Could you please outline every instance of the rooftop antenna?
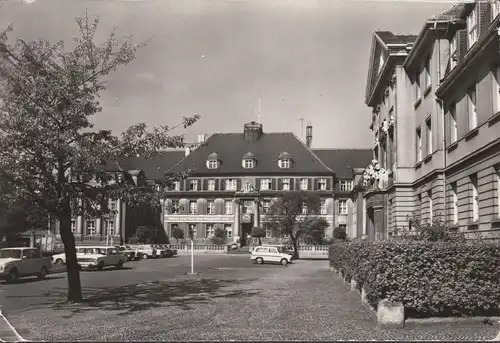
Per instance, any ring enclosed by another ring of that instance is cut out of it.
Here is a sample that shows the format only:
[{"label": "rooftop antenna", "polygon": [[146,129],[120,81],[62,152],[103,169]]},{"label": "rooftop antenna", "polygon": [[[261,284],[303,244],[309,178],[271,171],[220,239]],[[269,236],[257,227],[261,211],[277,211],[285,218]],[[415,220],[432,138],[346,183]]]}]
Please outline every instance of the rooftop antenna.
[{"label": "rooftop antenna", "polygon": [[258,123],[261,124],[261,100],[262,99],[258,98],[258,114],[257,112],[258,119]]},{"label": "rooftop antenna", "polygon": [[301,121],[301,139],[303,139],[304,123],[304,118],[299,118],[298,121]]}]

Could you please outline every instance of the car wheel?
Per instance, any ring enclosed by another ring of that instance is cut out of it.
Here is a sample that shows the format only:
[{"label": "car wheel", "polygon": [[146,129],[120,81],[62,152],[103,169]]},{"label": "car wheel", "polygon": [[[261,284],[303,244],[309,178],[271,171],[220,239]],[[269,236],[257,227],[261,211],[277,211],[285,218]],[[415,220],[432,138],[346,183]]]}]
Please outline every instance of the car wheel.
[{"label": "car wheel", "polygon": [[282,264],[280,265],[287,266],[288,264],[288,260],[285,258],[283,258],[280,263]]},{"label": "car wheel", "polygon": [[42,266],[42,267],[38,275],[38,279],[40,280],[44,280],[45,279],[47,274],[47,270],[45,266]]},{"label": "car wheel", "polygon": [[259,264],[263,264],[264,260],[260,257],[259,257],[255,259],[256,263]]},{"label": "car wheel", "polygon": [[64,265],[64,261],[60,258],[58,258],[57,260],[56,258],[55,265],[59,266],[63,266]]},{"label": "car wheel", "polygon": [[120,269],[123,268],[123,261],[121,260],[119,261],[117,261],[119,262],[115,265],[116,269]]},{"label": "car wheel", "polygon": [[6,284],[7,283],[11,284],[16,282],[17,281],[19,276],[18,273],[17,269],[12,269],[8,275],[6,280]]},{"label": "car wheel", "polygon": [[102,271],[104,268],[104,262],[102,261],[98,263],[97,269],[98,271]]},{"label": "car wheel", "polygon": [[142,259],[146,260],[147,258],[148,260],[148,255],[147,254],[143,254],[142,257]]}]

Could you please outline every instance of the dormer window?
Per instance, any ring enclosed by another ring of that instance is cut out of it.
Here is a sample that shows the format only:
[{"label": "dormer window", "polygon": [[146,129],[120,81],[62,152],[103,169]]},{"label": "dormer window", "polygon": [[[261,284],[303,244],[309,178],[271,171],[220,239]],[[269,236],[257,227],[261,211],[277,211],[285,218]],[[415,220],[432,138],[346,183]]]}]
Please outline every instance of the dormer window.
[{"label": "dormer window", "polygon": [[284,152],[280,154],[278,160],[278,164],[279,168],[284,169],[286,169],[291,168],[292,164],[292,156],[288,152]]},{"label": "dormer window", "polygon": [[219,168],[220,164],[220,159],[218,155],[219,154],[213,153],[209,155],[207,159],[206,166],[209,169],[215,169]]},{"label": "dormer window", "polygon": [[469,50],[471,48],[473,44],[475,44],[478,38],[478,24],[477,26],[478,18],[478,14],[477,7],[479,6],[474,6],[474,7],[470,13],[467,17],[467,30],[468,42],[468,46]]},{"label": "dormer window", "polygon": [[242,167],[245,169],[251,169],[255,167],[255,156],[250,152],[249,152],[245,154],[242,159]]}]

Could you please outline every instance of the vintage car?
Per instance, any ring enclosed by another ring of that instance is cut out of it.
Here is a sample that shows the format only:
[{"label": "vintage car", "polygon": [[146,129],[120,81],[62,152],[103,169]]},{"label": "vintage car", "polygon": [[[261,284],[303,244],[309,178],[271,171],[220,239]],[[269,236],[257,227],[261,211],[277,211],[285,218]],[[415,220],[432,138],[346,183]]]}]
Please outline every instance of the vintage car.
[{"label": "vintage car", "polygon": [[292,262],[292,256],[285,250],[279,247],[269,246],[258,246],[253,249],[250,259],[254,261],[254,263],[260,264],[267,263],[279,263],[285,266]]},{"label": "vintage car", "polygon": [[127,261],[127,257],[119,252],[115,247],[107,246],[89,246],[79,249],[77,256],[77,261],[79,265],[82,269],[93,269],[102,270],[107,267],[113,266],[117,269],[121,269],[126,261]]},{"label": "vintage car", "polygon": [[128,245],[118,245],[114,247],[121,253],[126,256],[128,261],[130,261],[135,260],[136,250],[136,249]]},{"label": "vintage car", "polygon": [[148,244],[141,244],[136,247],[136,257],[138,257],[144,259],[152,258],[156,258],[160,257],[160,255],[154,245]]},{"label": "vintage car", "polygon": [[4,280],[8,283],[13,283],[19,278],[23,277],[36,276],[40,279],[44,279],[51,269],[52,265],[50,257],[42,257],[40,250],[36,248],[20,247],[16,247],[14,248],[6,248],[0,249],[0,279]]}]

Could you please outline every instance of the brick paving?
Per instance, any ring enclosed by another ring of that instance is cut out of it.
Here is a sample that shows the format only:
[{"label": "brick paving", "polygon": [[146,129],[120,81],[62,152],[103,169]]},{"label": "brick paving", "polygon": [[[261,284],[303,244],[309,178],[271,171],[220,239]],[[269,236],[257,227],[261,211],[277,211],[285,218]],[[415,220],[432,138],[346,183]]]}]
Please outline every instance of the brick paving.
[{"label": "brick paving", "polygon": [[489,340],[495,337],[500,328],[496,322],[493,326],[479,324],[436,324],[400,329],[383,329],[378,327],[372,316],[361,304],[359,294],[350,291],[338,276],[328,270],[328,261],[299,261],[287,267],[267,266],[246,268],[239,266],[214,267],[195,276],[180,275],[176,277],[128,287],[125,291],[113,289],[109,294],[122,294],[120,299],[110,299],[99,292],[94,303],[69,307],[53,308],[46,307],[22,311],[9,318],[24,333],[23,338],[31,340],[56,340],[61,341],[84,340],[108,341],[153,340]]}]

